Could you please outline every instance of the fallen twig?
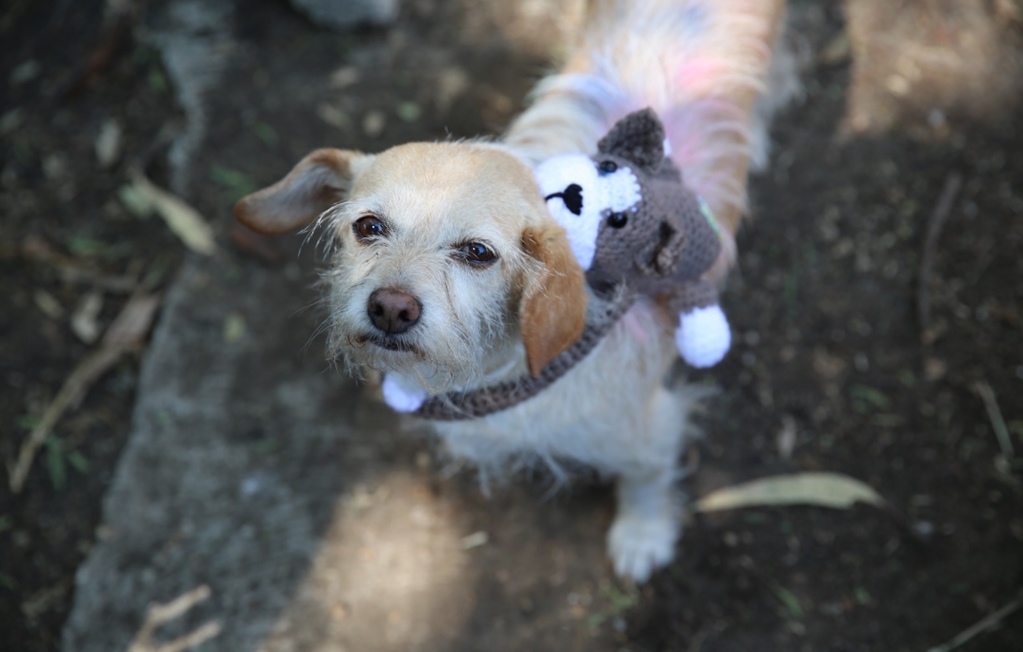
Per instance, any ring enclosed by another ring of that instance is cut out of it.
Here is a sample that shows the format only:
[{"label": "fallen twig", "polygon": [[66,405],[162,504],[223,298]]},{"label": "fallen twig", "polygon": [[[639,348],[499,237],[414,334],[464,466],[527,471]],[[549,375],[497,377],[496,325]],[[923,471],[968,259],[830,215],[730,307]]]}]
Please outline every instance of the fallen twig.
[{"label": "fallen twig", "polygon": [[108,329],[98,349],[91,352],[75,367],[56,396],[47,407],[39,421],[21,446],[16,464],[10,472],[9,485],[13,494],[19,493],[24,485],[36,454],[67,409],[77,406],[94,383],[120,360],[123,355],[139,347],[148,333],[160,303],[160,296],[138,293],[131,298]]},{"label": "fallen twig", "polygon": [[190,633],[165,643],[153,643],[151,639],[156,628],[179,617],[210,597],[211,591],[207,585],[201,585],[166,604],[153,603],[148,607],[145,621],[128,648],[126,652],[180,652],[196,646],[218,635],[221,631],[220,621],[211,621]]},{"label": "fallen twig", "polygon": [[979,380],[974,383],[974,388],[983,400],[989,419],[1005,458],[1010,459],[1014,457],[1014,449],[1008,429],[1001,412],[994,392],[987,380]]},{"label": "fallen twig", "polygon": [[943,190],[929,219],[927,232],[919,275],[919,283],[917,299],[921,333],[921,340],[925,345],[930,343],[933,337],[930,331],[931,314],[930,293],[930,285],[938,239],[950,213],[952,205],[958,194],[962,184],[962,175],[956,171],[947,176]]},{"label": "fallen twig", "polygon": [[959,647],[969,641],[976,636],[999,622],[1007,616],[1018,609],[1023,605],[1023,599],[1017,599],[985,617],[944,644],[929,649],[928,652],[949,652]]}]

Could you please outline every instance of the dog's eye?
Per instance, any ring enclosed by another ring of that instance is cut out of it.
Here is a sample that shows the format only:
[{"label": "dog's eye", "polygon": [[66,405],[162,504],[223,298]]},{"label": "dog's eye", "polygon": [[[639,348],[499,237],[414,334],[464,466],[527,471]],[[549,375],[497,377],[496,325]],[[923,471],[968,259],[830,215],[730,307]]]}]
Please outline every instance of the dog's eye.
[{"label": "dog's eye", "polygon": [[613,161],[609,160],[606,160],[601,162],[598,166],[598,170],[603,174],[610,174],[615,172],[618,168],[617,164]]},{"label": "dog's eye", "polygon": [[623,212],[613,212],[608,218],[608,225],[616,229],[624,228],[628,220],[628,216]]},{"label": "dog's eye", "polygon": [[354,223],[353,229],[358,240],[365,240],[380,237],[386,235],[387,231],[386,225],[377,217],[370,215],[361,218]]},{"label": "dog's eye", "polygon": [[483,267],[491,264],[496,261],[497,255],[494,251],[484,244],[477,242],[468,242],[459,246],[458,253],[463,260],[472,266],[479,267]]}]

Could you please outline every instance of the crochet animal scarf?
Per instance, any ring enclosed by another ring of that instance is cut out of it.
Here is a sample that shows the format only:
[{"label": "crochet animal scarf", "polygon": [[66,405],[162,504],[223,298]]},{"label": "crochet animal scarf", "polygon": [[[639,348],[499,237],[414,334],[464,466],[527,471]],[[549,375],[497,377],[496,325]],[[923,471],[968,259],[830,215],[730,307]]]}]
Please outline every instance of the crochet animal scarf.
[{"label": "crochet animal scarf", "polygon": [[645,109],[624,116],[599,143],[596,157],[567,153],[540,163],[535,174],[552,216],[566,229],[573,252],[586,273],[588,283],[595,294],[606,294],[617,289],[654,298],[679,320],[675,338],[681,358],[694,367],[710,367],[721,360],[731,345],[728,322],[719,306],[717,287],[704,277],[721,253],[720,231],[707,205],[683,183],[681,172],[665,151],[665,131],[653,110]]}]

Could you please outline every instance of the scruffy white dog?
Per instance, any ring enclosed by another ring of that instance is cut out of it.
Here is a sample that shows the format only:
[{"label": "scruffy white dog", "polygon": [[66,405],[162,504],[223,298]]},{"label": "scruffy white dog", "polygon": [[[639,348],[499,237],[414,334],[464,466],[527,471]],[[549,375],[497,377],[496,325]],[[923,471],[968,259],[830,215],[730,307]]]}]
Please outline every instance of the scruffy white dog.
[{"label": "scruffy white dog", "polygon": [[[375,155],[325,148],[308,155],[280,182],[238,202],[238,220],[263,233],[284,233],[321,219],[337,240],[329,274],[330,350],[354,367],[384,371],[386,401],[398,410],[414,411],[432,396],[451,396],[536,377],[574,343],[608,307],[590,293],[562,230],[549,215],[531,169],[543,159],[564,152],[594,153],[597,141],[619,117],[650,105],[664,121],[674,158],[689,185],[704,198],[728,240],[713,274],[720,276],[732,260],[734,232],[745,209],[747,168],[760,152],[770,101],[759,97],[767,89],[776,37],[782,22],[783,0],[596,0],[591,2],[578,46],[561,73],[542,82],[532,107],[517,119],[500,142],[416,143],[396,147]],[[666,387],[666,374],[677,358],[673,321],[653,302],[641,301],[631,306],[577,363],[530,398],[482,416],[431,421],[451,452],[491,472],[525,459],[581,461],[617,479],[618,512],[607,539],[616,573],[642,582],[672,558],[681,525],[673,488],[694,392]]]}]

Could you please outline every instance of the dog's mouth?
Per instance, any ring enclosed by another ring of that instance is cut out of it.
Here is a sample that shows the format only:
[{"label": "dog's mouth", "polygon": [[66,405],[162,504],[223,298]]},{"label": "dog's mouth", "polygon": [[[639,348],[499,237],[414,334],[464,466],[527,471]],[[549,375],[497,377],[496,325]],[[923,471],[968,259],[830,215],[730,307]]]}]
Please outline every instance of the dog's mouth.
[{"label": "dog's mouth", "polygon": [[362,334],[354,338],[354,342],[358,345],[362,345],[371,344],[389,351],[398,352],[410,353],[418,355],[422,355],[421,350],[415,345],[402,338],[391,336],[383,336],[372,334]]}]

